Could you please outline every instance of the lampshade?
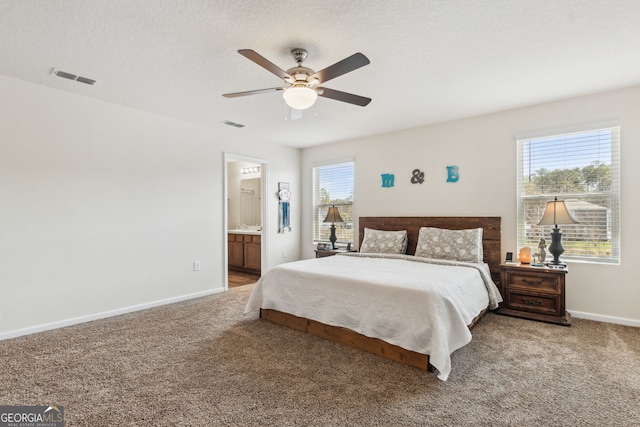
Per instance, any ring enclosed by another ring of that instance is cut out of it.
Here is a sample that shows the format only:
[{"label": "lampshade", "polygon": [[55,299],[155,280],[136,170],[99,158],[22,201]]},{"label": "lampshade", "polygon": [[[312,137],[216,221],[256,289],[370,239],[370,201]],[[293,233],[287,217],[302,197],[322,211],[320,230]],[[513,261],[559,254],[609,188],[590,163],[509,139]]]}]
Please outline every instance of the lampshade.
[{"label": "lampshade", "polygon": [[340,223],[344,222],[344,221],[340,215],[338,208],[334,206],[329,208],[327,215],[323,222]]},{"label": "lampshade", "polygon": [[567,224],[572,224],[579,223],[573,217],[566,207],[564,201],[558,201],[556,196],[553,201],[547,202],[547,206],[545,211],[541,219],[537,225],[548,225]]},{"label": "lampshade", "polygon": [[284,91],[283,96],[287,104],[292,108],[299,110],[303,110],[308,108],[312,106],[315,102],[317,98],[317,93],[313,90],[307,87],[301,86],[294,86]]}]

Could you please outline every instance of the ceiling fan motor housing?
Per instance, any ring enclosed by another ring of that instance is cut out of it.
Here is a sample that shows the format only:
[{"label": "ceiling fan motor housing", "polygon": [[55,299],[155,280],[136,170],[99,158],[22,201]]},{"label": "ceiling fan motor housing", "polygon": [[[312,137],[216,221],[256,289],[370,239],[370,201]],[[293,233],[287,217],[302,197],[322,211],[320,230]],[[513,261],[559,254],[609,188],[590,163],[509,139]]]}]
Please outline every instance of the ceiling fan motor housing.
[{"label": "ceiling fan motor housing", "polygon": [[306,58],[308,54],[306,50],[301,48],[295,48],[291,50],[291,53],[295,61],[300,65],[303,63]]},{"label": "ceiling fan motor housing", "polygon": [[306,67],[299,66],[291,68],[286,71],[289,75],[293,77],[293,81],[288,81],[286,78],[287,82],[293,84],[304,84],[315,85],[319,84],[319,80],[316,78],[311,78],[312,75],[315,74],[314,70]]}]

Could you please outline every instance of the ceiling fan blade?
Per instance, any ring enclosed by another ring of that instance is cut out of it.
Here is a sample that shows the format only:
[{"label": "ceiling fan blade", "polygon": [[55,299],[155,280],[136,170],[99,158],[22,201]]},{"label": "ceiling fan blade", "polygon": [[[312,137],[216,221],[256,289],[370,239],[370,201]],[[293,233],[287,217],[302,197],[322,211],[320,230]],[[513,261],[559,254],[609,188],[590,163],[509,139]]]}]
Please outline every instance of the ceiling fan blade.
[{"label": "ceiling fan blade", "polygon": [[371,98],[368,98],[344,92],[336,90],[325,88],[318,88],[318,96],[319,96],[360,106],[367,106],[371,102]]},{"label": "ceiling fan blade", "polygon": [[326,68],[315,73],[312,77],[318,78],[320,83],[324,83],[325,82],[362,67],[370,63],[369,59],[361,53],[356,53]]},{"label": "ceiling fan blade", "polygon": [[237,51],[239,53],[260,66],[274,74],[282,79],[292,79],[292,77],[283,70],[262,56],[256,52],[250,49],[242,49]]},{"label": "ceiling fan blade", "polygon": [[256,90],[247,91],[231,93],[223,94],[224,97],[228,98],[232,98],[259,94],[275,92],[285,90],[285,88],[283,87],[274,87],[276,88],[271,88]]}]

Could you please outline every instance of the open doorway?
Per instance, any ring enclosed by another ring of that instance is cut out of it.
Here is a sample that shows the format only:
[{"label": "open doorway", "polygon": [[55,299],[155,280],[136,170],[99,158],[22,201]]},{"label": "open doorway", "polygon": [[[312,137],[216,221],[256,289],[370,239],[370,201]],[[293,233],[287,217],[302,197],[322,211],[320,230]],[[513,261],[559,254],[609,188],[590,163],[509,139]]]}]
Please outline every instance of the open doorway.
[{"label": "open doorway", "polygon": [[227,238],[225,244],[225,290],[234,287],[254,283],[258,280],[265,264],[268,234],[263,224],[267,224],[266,211],[266,170],[267,164],[265,160],[225,153],[225,193],[224,206],[225,220],[224,234]]}]

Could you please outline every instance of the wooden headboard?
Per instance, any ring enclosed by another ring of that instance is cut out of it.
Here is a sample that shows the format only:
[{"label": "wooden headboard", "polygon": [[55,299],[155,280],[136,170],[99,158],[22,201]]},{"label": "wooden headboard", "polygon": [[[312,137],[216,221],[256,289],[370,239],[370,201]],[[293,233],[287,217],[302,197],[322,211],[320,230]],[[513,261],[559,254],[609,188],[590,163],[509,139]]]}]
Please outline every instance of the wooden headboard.
[{"label": "wooden headboard", "polygon": [[419,231],[420,227],[432,227],[457,230],[464,229],[483,228],[483,240],[484,260],[489,266],[494,282],[499,285],[500,277],[499,266],[501,262],[501,217],[359,217],[359,247],[361,246],[364,235],[364,228],[393,231],[407,230],[408,238],[407,254],[415,254]]}]

